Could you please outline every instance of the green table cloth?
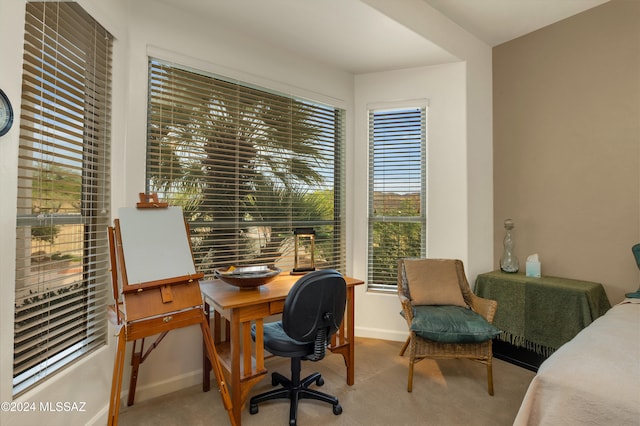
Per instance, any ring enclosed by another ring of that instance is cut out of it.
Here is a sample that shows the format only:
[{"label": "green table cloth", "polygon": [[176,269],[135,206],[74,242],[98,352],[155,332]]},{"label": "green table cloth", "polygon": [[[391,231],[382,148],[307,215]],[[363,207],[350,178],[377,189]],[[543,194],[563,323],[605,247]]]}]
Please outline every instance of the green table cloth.
[{"label": "green table cloth", "polygon": [[479,296],[497,301],[498,305],[493,324],[504,332],[498,338],[513,345],[523,347],[543,355],[548,356],[562,345],[570,340],[581,330],[607,311],[611,306],[603,287],[600,283],[555,277],[543,276],[539,278],[527,277],[521,273],[507,273],[497,270],[477,276],[474,292]]}]

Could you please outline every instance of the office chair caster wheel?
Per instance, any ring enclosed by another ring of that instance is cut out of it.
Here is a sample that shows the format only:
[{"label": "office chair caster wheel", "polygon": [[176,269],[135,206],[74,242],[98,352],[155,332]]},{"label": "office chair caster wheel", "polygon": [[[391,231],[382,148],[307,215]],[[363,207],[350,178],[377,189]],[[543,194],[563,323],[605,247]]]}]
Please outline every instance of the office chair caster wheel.
[{"label": "office chair caster wheel", "polygon": [[258,413],[258,405],[256,404],[250,404],[249,411],[251,415]]},{"label": "office chair caster wheel", "polygon": [[323,378],[321,377],[319,377],[316,381],[316,385],[319,386],[323,386],[324,384],[325,383]]},{"label": "office chair caster wheel", "polygon": [[333,411],[334,415],[339,415],[341,414],[343,410],[340,404],[337,404],[333,406]]}]

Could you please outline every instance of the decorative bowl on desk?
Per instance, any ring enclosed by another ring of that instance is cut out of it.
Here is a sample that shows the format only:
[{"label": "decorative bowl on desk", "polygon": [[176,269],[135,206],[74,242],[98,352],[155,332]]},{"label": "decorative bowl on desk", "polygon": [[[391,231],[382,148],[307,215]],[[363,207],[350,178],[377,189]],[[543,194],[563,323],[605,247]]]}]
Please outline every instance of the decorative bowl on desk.
[{"label": "decorative bowl on desk", "polygon": [[280,269],[270,265],[257,265],[255,266],[231,266],[224,268],[218,268],[214,269],[214,276],[231,285],[244,289],[256,288],[260,286],[268,283],[274,279],[281,271]]}]

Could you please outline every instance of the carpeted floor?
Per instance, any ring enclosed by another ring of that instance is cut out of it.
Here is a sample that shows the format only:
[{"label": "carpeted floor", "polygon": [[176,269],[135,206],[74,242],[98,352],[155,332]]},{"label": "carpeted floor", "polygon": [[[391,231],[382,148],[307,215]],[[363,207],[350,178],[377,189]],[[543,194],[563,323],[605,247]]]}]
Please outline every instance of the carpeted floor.
[{"label": "carpeted floor", "polygon": [[[469,360],[425,360],[415,365],[413,393],[407,393],[408,358],[397,355],[403,343],[357,337],[355,385],[346,385],[344,361],[340,355],[331,354],[318,363],[303,362],[303,376],[319,370],[323,375],[326,384],[320,389],[338,397],[343,408],[342,415],[335,416],[330,405],[311,400],[301,400],[298,413],[298,424],[302,426],[321,425],[479,425],[512,425],[527,388],[535,373],[494,358],[494,397],[487,394],[486,366]],[[203,393],[199,385],[151,400],[140,402],[131,407],[122,408],[119,422],[120,426],[211,425],[229,425],[229,420],[217,390]],[[248,414],[248,403],[243,409],[242,424],[246,426],[288,425],[289,405],[286,400],[262,403],[257,414]],[[289,375],[289,359],[274,357],[267,360],[267,369]],[[251,390],[250,396],[271,389],[270,379],[263,380]]]}]

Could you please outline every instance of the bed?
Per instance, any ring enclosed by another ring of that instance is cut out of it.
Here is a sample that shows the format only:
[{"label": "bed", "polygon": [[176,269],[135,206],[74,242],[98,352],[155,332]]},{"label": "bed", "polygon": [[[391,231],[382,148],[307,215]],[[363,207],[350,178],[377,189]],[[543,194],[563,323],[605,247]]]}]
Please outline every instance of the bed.
[{"label": "bed", "polygon": [[576,335],[572,340],[562,346],[541,365],[536,375],[530,384],[513,425],[640,425],[640,299],[625,299]]}]

